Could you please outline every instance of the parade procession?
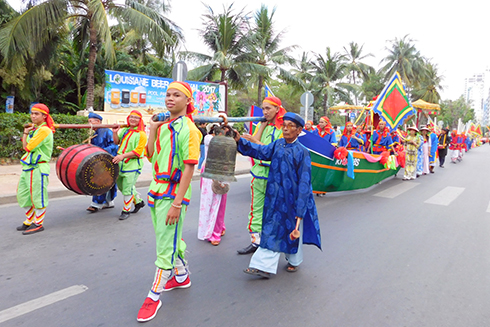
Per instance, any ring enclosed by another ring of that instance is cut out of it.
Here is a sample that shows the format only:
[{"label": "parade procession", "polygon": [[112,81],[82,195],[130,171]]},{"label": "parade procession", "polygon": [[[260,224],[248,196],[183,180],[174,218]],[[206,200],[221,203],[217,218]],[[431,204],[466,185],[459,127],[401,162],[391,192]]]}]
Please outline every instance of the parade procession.
[{"label": "parade procession", "polygon": [[200,34],[212,56],[185,48],[183,30],[165,15],[173,13],[166,1],[46,1],[26,4],[19,12],[6,1],[0,6],[4,19],[0,26],[0,78],[7,109],[0,114],[0,272],[0,326],[135,326],[139,323],[188,326],[243,326],[250,323],[277,326],[487,326],[490,320],[485,304],[490,300],[488,233],[490,229],[490,192],[488,187],[490,151],[490,99],[470,100],[471,90],[453,100],[443,100],[442,76],[433,60],[422,56],[409,36],[391,39],[378,69],[361,62],[370,56],[354,41],[339,54],[327,46],[322,53],[304,52],[300,59],[292,58],[298,47],[278,46],[284,33],[272,29],[277,8],[264,5],[249,14],[231,5],[218,10],[204,4]]}]

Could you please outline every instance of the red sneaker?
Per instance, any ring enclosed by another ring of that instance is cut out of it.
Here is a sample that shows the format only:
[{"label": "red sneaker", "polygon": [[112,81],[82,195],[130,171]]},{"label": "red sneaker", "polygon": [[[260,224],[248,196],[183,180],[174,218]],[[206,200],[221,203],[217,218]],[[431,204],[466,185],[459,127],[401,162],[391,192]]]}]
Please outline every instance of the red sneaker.
[{"label": "red sneaker", "polygon": [[147,297],[144,302],[138,313],[137,320],[137,321],[141,322],[145,322],[150,320],[154,318],[162,304],[160,300],[154,302],[151,298]]},{"label": "red sneaker", "polygon": [[181,288],[189,288],[191,285],[191,283],[189,275],[187,275],[187,277],[185,281],[181,283],[178,283],[175,276],[168,280],[164,287],[163,291],[170,291],[174,289]]}]

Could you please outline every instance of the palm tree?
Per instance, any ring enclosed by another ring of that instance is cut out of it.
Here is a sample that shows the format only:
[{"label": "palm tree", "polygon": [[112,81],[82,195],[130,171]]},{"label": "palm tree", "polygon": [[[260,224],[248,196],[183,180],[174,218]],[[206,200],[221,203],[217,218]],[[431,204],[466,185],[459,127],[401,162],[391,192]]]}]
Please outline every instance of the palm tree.
[{"label": "palm tree", "polygon": [[349,79],[351,84],[356,84],[356,77],[360,78],[365,79],[369,74],[375,72],[373,67],[362,62],[362,60],[374,55],[370,53],[365,55],[361,52],[363,52],[363,45],[361,46],[354,42],[349,42],[349,48],[344,47],[348,63],[347,68],[350,73]]},{"label": "palm tree", "polygon": [[315,93],[322,96],[322,105],[324,108],[324,114],[326,114],[329,107],[334,104],[334,99],[342,101],[350,102],[349,91],[355,91],[356,89],[355,85],[348,83],[343,83],[339,82],[347,75],[347,65],[346,56],[337,52],[332,54],[330,48],[326,47],[326,57],[324,57],[318,53],[313,64],[315,71],[315,75],[312,82],[319,87]]},{"label": "palm tree", "polygon": [[244,52],[246,40],[245,36],[248,31],[248,24],[243,10],[237,13],[233,13],[233,4],[227,8],[223,6],[223,13],[216,15],[210,6],[206,5],[208,13],[204,15],[204,27],[200,32],[206,46],[212,51],[212,55],[186,51],[180,53],[181,58],[196,60],[201,66],[189,71],[188,78],[195,80],[218,80],[222,82],[227,81],[230,85],[238,88],[244,86],[251,77],[253,73],[261,73],[265,74],[267,70],[264,66],[248,61],[248,58]]},{"label": "palm tree", "polygon": [[[363,81],[367,79],[370,73],[374,73],[375,71],[373,67],[362,62],[362,60],[369,57],[374,57],[371,53],[365,55],[361,52],[363,52],[363,45],[361,46],[354,42],[350,42],[348,48],[344,47],[345,52],[348,63],[347,62],[348,78],[349,82],[355,85],[360,85],[359,80],[360,79]],[[363,92],[360,90],[354,93],[354,102],[357,106],[358,102],[358,97]],[[356,81],[356,77],[359,79]]]},{"label": "palm tree", "polygon": [[400,39],[396,38],[390,41],[392,43],[390,48],[386,48],[390,54],[381,61],[387,63],[380,69],[385,73],[386,78],[390,78],[397,70],[409,90],[413,87],[417,85],[422,78],[425,71],[424,68],[424,59],[420,53],[413,44],[413,40],[408,38],[408,35],[406,35]]},{"label": "palm tree", "polygon": [[300,60],[295,60],[290,70],[281,69],[279,77],[287,83],[293,86],[295,91],[306,91],[312,89],[312,83],[314,71],[314,65],[309,57],[307,52],[303,52]]},{"label": "palm tree", "polygon": [[260,9],[255,12],[255,25],[249,32],[248,36],[245,38],[247,42],[246,47],[246,55],[247,61],[253,62],[264,67],[264,72],[259,72],[256,74],[258,79],[258,91],[257,104],[262,104],[262,99],[264,82],[270,78],[271,73],[279,71],[280,72],[285,71],[278,65],[289,64],[294,64],[295,60],[288,54],[297,47],[295,46],[289,46],[284,48],[280,48],[280,44],[284,35],[284,31],[275,34],[273,18],[276,10],[275,7],[270,13],[266,6],[262,5]]},{"label": "palm tree", "polygon": [[439,92],[443,90],[441,83],[444,77],[439,75],[437,65],[427,61],[424,66],[425,66],[425,72],[423,77],[420,81],[417,87],[412,90],[412,100],[422,99],[423,100],[432,103],[438,103],[441,99]]},{"label": "palm tree", "polygon": [[[0,51],[5,59],[4,64],[10,68],[23,67],[28,60],[33,58],[44,49],[47,43],[60,33],[66,33],[66,22],[72,22],[76,27],[75,40],[78,44],[80,53],[89,46],[87,74],[87,107],[93,107],[94,101],[94,71],[98,50],[103,46],[105,59],[109,65],[115,62],[115,55],[109,22],[111,17],[127,22],[131,28],[137,31],[151,42],[158,46],[156,50],[161,52],[165,47],[173,46],[183,38],[179,28],[161,13],[135,0],[128,0],[123,4],[118,4],[111,0],[47,0],[28,9],[4,26],[0,31]],[[164,14],[167,7],[163,6]]]}]

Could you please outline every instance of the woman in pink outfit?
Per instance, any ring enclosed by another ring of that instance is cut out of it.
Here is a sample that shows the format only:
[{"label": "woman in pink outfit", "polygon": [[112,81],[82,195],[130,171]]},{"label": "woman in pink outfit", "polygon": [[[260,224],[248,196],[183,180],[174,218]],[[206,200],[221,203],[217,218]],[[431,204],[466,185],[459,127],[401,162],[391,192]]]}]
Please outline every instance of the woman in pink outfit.
[{"label": "woman in pink outfit", "polygon": [[[200,207],[198,233],[198,239],[210,241],[212,245],[218,246],[224,233],[226,229],[224,221],[226,206],[227,196],[226,192],[229,187],[229,184],[202,177],[201,180],[201,190]],[[205,153],[205,158],[202,171],[205,171],[206,160],[209,144],[213,136],[223,135],[223,133],[220,127],[216,125],[211,128],[210,133],[204,137]]]}]

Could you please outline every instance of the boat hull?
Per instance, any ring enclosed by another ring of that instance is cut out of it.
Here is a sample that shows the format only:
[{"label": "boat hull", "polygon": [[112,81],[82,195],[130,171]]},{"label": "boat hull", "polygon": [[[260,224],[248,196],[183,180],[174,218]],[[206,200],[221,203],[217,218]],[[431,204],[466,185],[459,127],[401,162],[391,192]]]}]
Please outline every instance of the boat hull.
[{"label": "boat hull", "polygon": [[[347,176],[347,159],[342,160],[336,159],[331,160],[323,156],[317,154],[310,151],[312,166],[312,184],[314,193],[322,193],[354,190],[367,188],[378,183],[387,178],[396,175],[400,169],[400,165],[395,170],[387,168],[379,162],[371,162],[367,160],[365,154],[361,152],[353,152],[354,162],[354,179]],[[372,161],[378,155],[368,155]]]}]

